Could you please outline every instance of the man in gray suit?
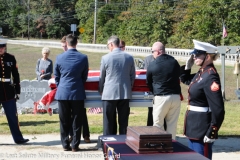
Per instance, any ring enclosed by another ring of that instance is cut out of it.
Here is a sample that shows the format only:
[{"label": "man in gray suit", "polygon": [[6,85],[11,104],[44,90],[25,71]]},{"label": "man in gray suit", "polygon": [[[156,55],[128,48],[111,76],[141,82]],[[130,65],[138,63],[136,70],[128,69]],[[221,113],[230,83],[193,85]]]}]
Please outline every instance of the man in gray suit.
[{"label": "man in gray suit", "polygon": [[103,110],[103,135],[111,135],[116,134],[114,131],[114,119],[116,119],[116,114],[114,114],[117,108],[118,116],[119,130],[119,134],[126,134],[128,124],[128,120],[130,111],[129,104],[129,100],[132,96],[132,88],[134,83],[135,77],[135,71],[134,58],[130,55],[123,51],[119,48],[119,44],[120,40],[117,36],[111,36],[108,40],[107,47],[111,52],[103,56],[101,60],[100,74],[99,87],[99,91],[102,96]]}]

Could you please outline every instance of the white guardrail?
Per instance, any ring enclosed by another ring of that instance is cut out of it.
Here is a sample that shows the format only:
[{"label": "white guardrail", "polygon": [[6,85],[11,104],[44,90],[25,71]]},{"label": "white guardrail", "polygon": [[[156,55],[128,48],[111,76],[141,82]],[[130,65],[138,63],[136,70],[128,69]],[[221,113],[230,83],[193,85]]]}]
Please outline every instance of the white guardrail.
[{"label": "white guardrail", "polygon": [[[30,41],[22,40],[8,40],[8,43],[13,44],[18,44],[30,46],[34,46],[41,47],[46,46],[52,48],[61,48],[61,42],[45,41],[44,40],[40,41],[28,40]],[[77,48],[80,51],[95,52],[104,53],[108,53],[109,51],[106,45],[98,44],[92,44],[78,43]],[[151,47],[128,46],[127,46],[126,45],[125,51],[130,54],[134,56],[141,56],[145,57],[151,54]],[[192,50],[188,49],[182,49],[166,48],[166,53],[173,56],[178,60],[181,61],[185,61],[189,55]],[[226,54],[225,57],[225,64],[228,65],[233,65],[236,61],[236,54]],[[221,58],[220,58],[214,63],[221,64]]]},{"label": "white guardrail", "polygon": [[[59,42],[47,41],[41,40],[43,41],[35,41],[29,40],[31,41],[21,40],[8,40],[8,43],[13,44],[17,44],[31,46],[42,47],[44,46],[52,48],[61,48],[61,43]],[[90,44],[78,43],[77,48],[78,50],[83,52],[83,54],[85,50],[87,52],[91,52],[108,53],[109,51],[106,45],[98,44]],[[146,96],[143,91],[140,93],[133,93],[133,99],[131,99],[130,104],[131,107],[140,106],[146,107],[147,106],[151,106],[151,97],[146,97]],[[32,99],[36,96],[30,97],[28,97],[33,95],[31,91],[32,90],[32,84],[29,87],[26,83],[26,94],[21,94],[20,101],[17,102],[18,109],[22,110],[23,108],[32,106],[34,101]],[[181,61],[185,61],[189,56],[189,55],[192,50],[188,49],[182,49],[166,48],[167,55],[168,54],[174,56],[177,60]],[[126,52],[133,55],[134,56],[140,56],[144,57],[151,54],[151,47],[126,46]],[[86,107],[101,107],[101,102],[99,93],[88,93],[86,103]],[[225,54],[225,64],[228,65],[233,65],[235,62],[236,54]],[[51,107],[56,108],[57,108],[57,104],[51,104]],[[221,64],[221,58],[220,58],[215,62]],[[35,94],[40,94],[37,96],[40,96],[44,94],[36,92]],[[24,86],[23,81],[22,81],[20,86]],[[34,83],[34,82],[29,81],[29,83]],[[22,101],[21,103],[19,102]]]}]

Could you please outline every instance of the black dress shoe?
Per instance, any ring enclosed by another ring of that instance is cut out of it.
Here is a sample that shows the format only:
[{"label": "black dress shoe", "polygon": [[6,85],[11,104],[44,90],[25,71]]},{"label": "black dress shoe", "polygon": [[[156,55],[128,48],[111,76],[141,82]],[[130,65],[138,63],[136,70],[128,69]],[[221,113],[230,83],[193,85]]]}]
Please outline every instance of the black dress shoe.
[{"label": "black dress shoe", "polygon": [[89,136],[85,136],[84,138],[84,142],[87,143],[91,143]]},{"label": "black dress shoe", "polygon": [[71,151],[73,149],[70,147],[66,147],[68,148],[63,148],[64,151]]},{"label": "black dress shoe", "polygon": [[29,141],[29,139],[23,139],[14,143],[18,144],[23,144]]},{"label": "black dress shoe", "polygon": [[72,152],[76,152],[80,151],[80,148],[72,148]]}]

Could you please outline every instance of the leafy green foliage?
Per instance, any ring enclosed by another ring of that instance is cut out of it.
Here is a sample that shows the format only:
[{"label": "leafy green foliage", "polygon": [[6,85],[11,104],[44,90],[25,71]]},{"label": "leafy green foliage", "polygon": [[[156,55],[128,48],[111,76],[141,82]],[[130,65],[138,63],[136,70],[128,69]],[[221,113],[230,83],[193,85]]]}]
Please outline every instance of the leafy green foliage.
[{"label": "leafy green foliage", "polygon": [[[156,41],[162,41],[167,47],[182,48],[193,48],[192,39],[197,39],[203,41],[209,42],[215,45],[238,45],[240,32],[240,1],[236,0],[229,1],[225,0],[160,0],[98,0],[95,2],[95,0],[45,0],[41,1],[35,0],[23,0],[19,1],[7,0],[0,0],[0,25],[3,29],[3,35],[14,37],[26,37],[29,30],[30,37],[49,38],[60,38],[64,35],[71,33],[70,24],[77,24],[78,28],[83,27],[85,32],[80,35],[81,42],[88,43],[93,43],[94,26],[95,3],[97,13],[96,29],[97,43],[106,43],[106,40],[112,35],[117,35],[122,39],[126,41],[127,45],[151,46]],[[223,21],[227,27],[228,35],[223,42],[222,35],[222,31]],[[80,34],[77,28],[76,35]]]}]

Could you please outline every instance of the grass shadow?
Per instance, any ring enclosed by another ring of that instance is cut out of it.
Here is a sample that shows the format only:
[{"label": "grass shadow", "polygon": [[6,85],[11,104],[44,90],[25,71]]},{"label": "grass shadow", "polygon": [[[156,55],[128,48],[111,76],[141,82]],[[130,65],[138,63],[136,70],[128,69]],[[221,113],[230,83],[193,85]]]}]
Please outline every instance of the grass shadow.
[{"label": "grass shadow", "polygon": [[[59,123],[58,121],[29,121],[27,122],[20,122],[20,126],[41,126],[46,124]],[[8,125],[8,123],[0,123],[0,125]]]},{"label": "grass shadow", "polygon": [[32,145],[46,146],[54,146],[61,145],[61,143],[60,139],[58,140],[49,141],[39,142],[33,142],[31,141],[27,144]]}]

